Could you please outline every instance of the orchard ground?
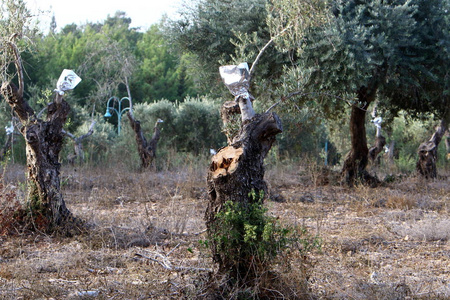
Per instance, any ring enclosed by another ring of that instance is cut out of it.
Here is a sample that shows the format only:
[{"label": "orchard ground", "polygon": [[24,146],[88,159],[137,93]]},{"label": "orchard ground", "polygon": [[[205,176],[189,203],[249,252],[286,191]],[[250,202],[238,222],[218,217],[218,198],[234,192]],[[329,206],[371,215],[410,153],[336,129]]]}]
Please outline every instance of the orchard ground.
[{"label": "orchard ground", "polygon": [[[214,267],[209,252],[201,242],[205,237],[204,214],[208,200],[205,163],[187,161],[184,167],[163,171],[150,170],[144,173],[129,170],[126,166],[95,168],[63,166],[61,180],[65,202],[73,214],[86,220],[91,225],[87,234],[68,238],[54,237],[43,234],[18,232],[12,237],[0,236],[0,299],[196,299],[208,283],[208,272]],[[287,286],[279,289],[280,300],[287,290],[301,299],[450,299],[450,173],[448,169],[438,171],[441,175],[437,180],[427,181],[417,177],[413,174],[396,177],[394,181],[377,188],[358,186],[350,189],[331,180],[325,186],[318,166],[286,162],[267,166],[265,178],[269,186],[270,199],[265,202],[270,214],[277,217],[282,224],[304,226],[310,235],[319,236],[322,245],[304,256],[293,249],[273,266],[275,273],[283,279]],[[24,165],[6,165],[2,171],[4,184],[7,190],[14,190],[19,199],[23,199],[26,189]]]}]

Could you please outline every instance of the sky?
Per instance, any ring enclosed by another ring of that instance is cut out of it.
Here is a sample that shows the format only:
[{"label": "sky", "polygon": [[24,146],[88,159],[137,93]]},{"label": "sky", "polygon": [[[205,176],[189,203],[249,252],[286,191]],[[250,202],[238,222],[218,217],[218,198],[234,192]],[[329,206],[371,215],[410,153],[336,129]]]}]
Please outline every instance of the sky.
[{"label": "sky", "polygon": [[[151,25],[159,22],[165,13],[172,18],[176,17],[176,13],[181,7],[183,0],[77,0],[73,1],[51,0],[26,0],[27,6],[33,13],[38,14],[42,29],[48,29],[52,16],[55,15],[58,31],[66,25],[74,23],[78,25],[86,24],[88,22],[100,22],[105,21],[108,15],[113,16],[117,10],[126,12],[127,16],[132,19],[131,27],[141,27],[142,30],[146,30]],[[44,12],[38,12],[39,10]]]}]

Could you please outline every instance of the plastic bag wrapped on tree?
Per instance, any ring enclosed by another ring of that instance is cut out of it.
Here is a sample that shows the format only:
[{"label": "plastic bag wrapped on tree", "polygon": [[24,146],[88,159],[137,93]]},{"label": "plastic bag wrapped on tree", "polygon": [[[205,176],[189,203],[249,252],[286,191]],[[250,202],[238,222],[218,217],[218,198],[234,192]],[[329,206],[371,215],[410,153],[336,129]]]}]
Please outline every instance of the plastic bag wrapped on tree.
[{"label": "plastic bag wrapped on tree", "polygon": [[55,90],[60,96],[64,95],[64,92],[70,90],[74,89],[78,84],[80,81],[81,83],[81,79],[73,70],[65,69],[64,69],[61,74],[57,82],[57,87]]},{"label": "plastic bag wrapped on tree", "polygon": [[230,91],[235,97],[235,100],[239,105],[243,122],[252,119],[255,115],[252,105],[253,96],[249,93],[250,81],[250,74],[249,69],[247,63],[242,63],[238,65],[231,65],[221,66],[219,70],[221,77],[224,83]]}]

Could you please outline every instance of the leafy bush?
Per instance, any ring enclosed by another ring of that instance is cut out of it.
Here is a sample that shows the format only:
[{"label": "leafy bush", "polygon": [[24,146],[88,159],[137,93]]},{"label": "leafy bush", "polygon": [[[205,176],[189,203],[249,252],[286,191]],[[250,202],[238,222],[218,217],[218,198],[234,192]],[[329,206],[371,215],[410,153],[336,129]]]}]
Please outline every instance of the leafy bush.
[{"label": "leafy bush", "polygon": [[218,148],[225,145],[225,136],[221,131],[221,126],[222,122],[219,113],[219,106],[210,99],[206,97],[202,97],[200,98],[187,98],[184,102],[179,104],[177,108],[177,116],[175,121],[176,131],[177,135],[175,141],[178,150],[190,152],[197,154],[207,152],[209,148]]},{"label": "leafy bush", "polygon": [[[170,168],[175,164],[169,161],[170,157],[174,158],[174,152],[201,154],[209,154],[208,148],[218,148],[224,145],[225,137],[221,130],[221,121],[219,115],[219,106],[206,97],[200,98],[189,98],[183,103],[174,103],[164,99],[153,103],[140,103],[133,106],[135,119],[140,121],[142,130],[147,140],[152,138],[155,124],[158,117],[165,122],[157,124],[161,131],[161,136],[158,144],[156,166],[160,170]],[[100,152],[95,150],[104,145],[108,148],[103,150],[101,161],[105,162],[125,164],[134,169],[139,167],[139,157],[136,149],[135,134],[131,128],[127,117],[123,114],[121,126],[121,135],[117,136],[114,127],[109,123],[105,123],[102,117],[94,129],[103,131],[94,134],[88,143],[95,143],[86,146],[94,151],[90,155],[96,155]],[[126,162],[122,159],[126,157]]]},{"label": "leafy bush", "polygon": [[271,265],[276,262],[276,258],[288,249],[296,248],[304,255],[311,250],[320,246],[319,237],[313,237],[303,228],[285,227],[280,224],[277,218],[267,215],[267,208],[262,205],[263,193],[258,194],[253,192],[248,196],[254,200],[248,203],[244,203],[228,201],[216,215],[216,220],[211,227],[209,240],[204,243],[212,243],[214,257],[230,276],[239,283],[253,282],[268,272]]}]

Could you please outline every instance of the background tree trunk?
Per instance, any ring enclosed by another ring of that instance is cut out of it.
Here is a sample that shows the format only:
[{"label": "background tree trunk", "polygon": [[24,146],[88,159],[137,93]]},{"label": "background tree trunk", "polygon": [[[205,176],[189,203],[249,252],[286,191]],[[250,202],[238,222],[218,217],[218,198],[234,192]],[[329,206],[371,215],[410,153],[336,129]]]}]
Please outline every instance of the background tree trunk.
[{"label": "background tree trunk", "polygon": [[65,234],[69,234],[79,230],[76,226],[78,222],[67,208],[60,189],[60,182],[59,178],[60,172],[59,154],[61,150],[64,136],[62,129],[71,107],[62,99],[57,99],[48,105],[48,113],[46,122],[36,118],[34,112],[28,104],[23,98],[16,86],[12,83],[4,83],[1,89],[1,93],[19,118],[22,124],[21,132],[25,139],[26,143],[26,149],[29,190],[27,203],[25,209],[28,214],[35,229],[41,230],[47,232],[53,232],[58,231]]},{"label": "background tree trunk", "polygon": [[158,127],[158,121],[155,123],[154,132],[151,140],[148,142],[145,137],[140,124],[140,121],[134,119],[134,117],[131,112],[128,112],[127,115],[130,121],[130,124],[135,134],[138,151],[141,161],[141,169],[146,169],[151,166],[153,161],[156,156],[156,152],[157,144],[160,138],[160,130]]},{"label": "background tree trunk", "polygon": [[[282,131],[282,125],[278,116],[275,113],[271,112],[261,115],[257,115],[250,121],[243,125],[239,135],[235,138],[236,142],[226,147],[219,150],[212,158],[207,176],[208,191],[210,198],[205,215],[206,224],[210,237],[215,235],[214,223],[216,220],[216,215],[222,208],[227,201],[239,202],[244,205],[260,199],[254,199],[248,195],[253,192],[257,194],[268,191],[264,178],[264,159],[276,139],[276,135]],[[213,241],[210,249],[212,249],[214,261],[219,264],[219,273],[230,269],[235,263],[226,260],[218,250],[221,246]]]},{"label": "background tree trunk", "polygon": [[362,87],[358,92],[358,102],[363,103],[362,107],[354,105],[352,106],[350,122],[351,142],[351,150],[347,156],[343,164],[342,175],[345,179],[345,182],[352,187],[357,179],[365,183],[373,184],[377,183],[376,178],[372,177],[366,170],[368,162],[368,150],[365,124],[366,116],[366,112],[369,106],[375,99],[376,90],[369,92],[366,87]]},{"label": "background tree trunk", "polygon": [[417,163],[416,168],[420,175],[426,178],[436,178],[437,176],[436,159],[437,161],[437,152],[438,146],[444,135],[447,129],[448,125],[447,121],[443,118],[440,123],[437,127],[435,132],[429,141],[423,143],[419,146],[418,151],[419,158]]}]

